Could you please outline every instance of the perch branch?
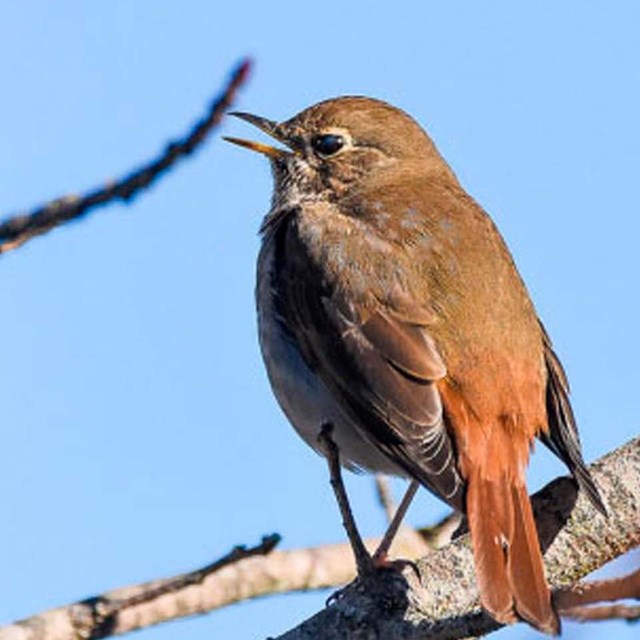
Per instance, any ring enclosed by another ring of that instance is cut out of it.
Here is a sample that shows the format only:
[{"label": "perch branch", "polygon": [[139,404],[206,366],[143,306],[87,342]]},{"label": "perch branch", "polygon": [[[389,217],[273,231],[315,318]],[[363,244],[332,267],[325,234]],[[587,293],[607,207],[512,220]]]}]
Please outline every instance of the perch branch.
[{"label": "perch branch", "polygon": [[[413,572],[381,574],[377,583],[365,591],[353,589],[345,593],[341,599],[282,636],[278,640],[332,640],[345,637],[450,640],[484,635],[498,628],[498,624],[479,608],[471,548],[466,536],[439,551],[430,554],[418,561],[422,580],[418,580]],[[583,495],[577,498],[575,483],[567,478],[558,478],[535,495],[533,501],[541,542],[546,551],[545,560],[548,576],[552,587],[565,589],[611,560],[640,545],[640,438],[636,438],[617,450],[605,456],[590,468],[609,508],[610,518],[599,516]]]}]

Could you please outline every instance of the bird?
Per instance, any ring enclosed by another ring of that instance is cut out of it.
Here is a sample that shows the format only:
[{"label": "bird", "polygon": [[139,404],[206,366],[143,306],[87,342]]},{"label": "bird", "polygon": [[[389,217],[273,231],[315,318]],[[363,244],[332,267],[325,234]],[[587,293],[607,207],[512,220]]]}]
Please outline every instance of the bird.
[{"label": "bird", "polygon": [[[567,465],[578,485],[602,515],[607,511],[583,458],[567,378],[503,238],[489,215],[469,196],[428,135],[409,114],[381,100],[360,96],[344,96],[322,101],[281,122],[243,112],[232,113],[270,136],[277,145],[228,136],[227,140],[268,157],[274,182],[271,206],[260,227],[261,245],[257,266],[256,298],[260,347],[273,393],[294,429],[315,450],[327,458],[360,575],[369,573],[384,562],[391,541],[418,486],[422,486],[467,516],[481,605],[499,624],[523,621],[548,634],[558,635],[561,623],[552,603],[525,478],[530,452],[537,437]],[[371,557],[359,538],[340,476],[340,467],[396,475],[410,480],[409,489],[378,551]]]}]

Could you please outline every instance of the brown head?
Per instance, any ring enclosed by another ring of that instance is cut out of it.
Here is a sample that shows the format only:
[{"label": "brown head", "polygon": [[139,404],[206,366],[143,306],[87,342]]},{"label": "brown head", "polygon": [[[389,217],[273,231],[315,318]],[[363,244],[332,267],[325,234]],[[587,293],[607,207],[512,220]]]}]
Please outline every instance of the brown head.
[{"label": "brown head", "polygon": [[291,200],[292,191],[310,198],[344,194],[354,183],[379,178],[390,171],[415,172],[436,171],[453,175],[429,137],[415,121],[403,111],[380,100],[363,97],[347,96],[323,101],[308,108],[286,121],[279,123],[246,113],[232,114],[251,123],[284,145],[284,149],[235,138],[225,139],[267,155],[270,159],[275,181],[275,194],[281,198],[287,192]]}]

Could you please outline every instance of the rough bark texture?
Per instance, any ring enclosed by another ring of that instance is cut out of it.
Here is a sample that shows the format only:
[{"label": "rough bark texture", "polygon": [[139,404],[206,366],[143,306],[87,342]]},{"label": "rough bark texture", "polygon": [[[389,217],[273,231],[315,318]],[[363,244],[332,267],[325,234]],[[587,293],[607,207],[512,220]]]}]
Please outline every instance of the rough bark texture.
[{"label": "rough bark texture", "polygon": [[[202,581],[184,580],[189,574],[116,589],[88,599],[37,614],[31,617],[0,628],[0,640],[76,640],[80,638],[98,638],[125,633],[153,625],[193,615],[203,614],[241,601],[274,594],[332,588],[349,582],[355,574],[352,551],[346,543],[284,551],[272,551],[268,556],[255,556],[226,565],[214,574],[210,574]],[[428,546],[416,532],[409,530],[400,535],[393,552],[406,557],[415,557],[424,553]],[[367,540],[367,546],[372,550],[378,546],[379,539]],[[109,613],[125,601],[131,604],[122,608],[115,614]],[[181,581],[185,586],[176,589],[172,586]]]},{"label": "rough bark texture", "polygon": [[[327,588],[347,583],[354,575],[353,557],[346,544],[287,551],[273,551],[265,556],[252,556],[227,565],[196,583],[183,582],[183,588],[165,590],[166,585],[180,583],[181,577],[118,589],[87,600],[38,614],[0,629],[0,640],[70,640],[105,637],[191,615],[203,613],[244,600],[271,594]],[[403,574],[389,572],[380,574],[372,584],[349,590],[331,606],[282,636],[280,640],[333,639],[341,638],[458,639],[489,632],[498,626],[478,609],[472,556],[467,538],[463,538],[439,551],[430,553],[419,562],[422,583],[409,567]],[[543,547],[550,546],[545,558],[550,582],[557,587],[570,585],[612,559],[640,544],[640,438],[636,438],[591,466],[611,515],[607,520],[599,516],[582,497],[568,519],[576,494],[573,482],[564,478],[556,479],[535,496],[534,505]],[[424,551],[424,542],[409,530],[400,537],[395,554],[414,558],[417,550]],[[132,603],[113,615],[105,615],[122,599]],[[158,597],[144,597],[155,593],[163,593]]]},{"label": "rough bark texture", "polygon": [[[341,638],[370,640],[388,638],[407,640],[451,640],[484,634],[496,629],[498,625],[478,608],[472,553],[466,537],[437,552],[430,554],[419,562],[421,581],[409,569],[402,574],[389,573],[378,576],[374,583],[348,590],[337,602],[282,636],[277,640],[335,640]],[[572,482],[564,478],[557,479],[536,495],[534,502],[543,547],[548,547],[545,559],[548,577],[553,587],[569,586],[616,557],[640,544],[640,437],[613,452],[590,467],[610,512],[608,520],[598,514],[581,495],[566,523],[562,526],[575,498],[575,489]],[[550,541],[560,526],[560,532]]]}]

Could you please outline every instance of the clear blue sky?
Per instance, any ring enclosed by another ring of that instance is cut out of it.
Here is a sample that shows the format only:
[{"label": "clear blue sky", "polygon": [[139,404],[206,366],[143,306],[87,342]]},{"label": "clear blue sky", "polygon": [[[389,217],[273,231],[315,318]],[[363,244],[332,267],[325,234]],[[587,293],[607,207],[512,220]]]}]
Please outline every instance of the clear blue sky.
[{"label": "clear blue sky", "polygon": [[[346,93],[376,96],[402,106],[426,126],[466,187],[494,217],[506,237],[571,377],[587,460],[594,459],[638,432],[640,394],[638,173],[640,166],[640,5],[637,1],[439,2],[337,2],[170,2],[118,0],[107,2],[12,0],[0,4],[0,209],[5,215],[65,193],[91,187],[144,161],[200,114],[234,63],[247,53],[256,59],[255,74],[237,106],[279,120],[320,99]],[[288,548],[344,539],[322,463],[293,435],[271,396],[257,348],[253,299],[257,229],[271,194],[266,162],[217,138],[129,208],[118,205],[35,241],[0,260],[2,352],[0,391],[3,454],[0,469],[0,623],[119,586],[198,567],[240,543],[255,543],[265,532],[280,531]],[[278,634],[321,606],[327,594],[272,598],[144,632],[138,639],[252,638]],[[350,486],[364,532],[379,533],[384,523],[367,477],[353,477]],[[568,627],[567,638],[631,637],[632,630],[616,622],[606,627]],[[529,473],[533,489],[563,470],[540,448]],[[411,510],[411,521],[425,524],[444,514],[443,505],[424,495]],[[534,632],[522,627],[501,632],[502,638],[533,638]],[[222,132],[247,136],[247,126],[228,121]]]}]

